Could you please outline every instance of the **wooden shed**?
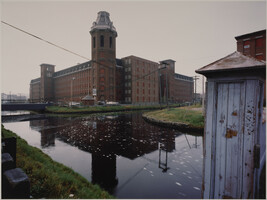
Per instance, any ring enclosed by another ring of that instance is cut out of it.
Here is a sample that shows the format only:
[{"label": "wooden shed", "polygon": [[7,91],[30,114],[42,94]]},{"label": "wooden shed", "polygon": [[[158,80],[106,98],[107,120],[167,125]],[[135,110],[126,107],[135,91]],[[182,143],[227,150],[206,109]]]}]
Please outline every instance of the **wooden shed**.
[{"label": "wooden shed", "polygon": [[[266,134],[262,129],[263,96],[264,94],[264,81],[266,78],[266,63],[244,55],[239,52],[235,52],[223,58],[199,69],[195,72],[207,76],[206,92],[206,113],[204,139],[204,159],[202,197],[207,198],[256,198],[258,187],[256,183],[259,181],[256,175],[260,165],[259,148],[266,150],[265,142],[260,141],[261,135]],[[265,163],[265,156],[263,160]]]}]

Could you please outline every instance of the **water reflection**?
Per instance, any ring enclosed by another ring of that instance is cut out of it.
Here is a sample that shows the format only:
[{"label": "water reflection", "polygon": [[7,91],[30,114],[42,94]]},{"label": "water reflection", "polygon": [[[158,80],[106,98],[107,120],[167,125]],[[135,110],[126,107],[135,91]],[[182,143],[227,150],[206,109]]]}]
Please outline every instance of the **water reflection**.
[{"label": "water reflection", "polygon": [[[118,197],[127,198],[156,198],[149,193],[155,193],[157,198],[200,198],[200,194],[201,174],[202,158],[199,158],[199,152],[195,155],[188,154],[188,149],[195,148],[200,148],[196,137],[193,144],[191,135],[189,140],[186,135],[175,131],[150,125],[144,121],[139,113],[118,115],[77,117],[50,117],[45,120],[38,120],[30,121],[30,127],[41,133],[41,147],[44,149],[56,146],[56,139],[67,143],[91,154],[91,181],[99,185]],[[137,184],[148,181],[150,182],[146,185],[141,186],[147,191],[147,194],[139,193],[131,193],[129,187],[133,190],[136,190],[132,187],[141,187]],[[158,187],[154,184],[161,184],[165,187],[156,191],[150,189],[150,187]],[[128,159],[134,162],[134,166],[127,166],[124,159]],[[195,169],[192,159],[199,164]],[[195,181],[195,188],[192,187],[191,178]],[[158,181],[153,184],[152,176]],[[168,185],[170,181],[173,181],[173,185]],[[192,168],[193,172],[189,171],[188,168]],[[157,166],[158,171],[152,166]],[[132,171],[137,171],[131,175]],[[164,195],[160,197],[162,191]],[[180,140],[175,139],[179,136]],[[144,163],[143,167],[139,166]],[[120,167],[124,164],[124,168]],[[200,163],[197,159],[201,160]]]}]

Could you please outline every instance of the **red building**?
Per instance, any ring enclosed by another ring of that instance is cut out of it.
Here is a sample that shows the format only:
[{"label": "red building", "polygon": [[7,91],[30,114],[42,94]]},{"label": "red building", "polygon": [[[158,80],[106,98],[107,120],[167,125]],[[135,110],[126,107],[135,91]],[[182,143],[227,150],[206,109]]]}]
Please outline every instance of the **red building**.
[{"label": "red building", "polygon": [[263,30],[255,32],[246,34],[240,36],[236,36],[235,38],[237,41],[237,50],[245,55],[248,55],[258,59],[258,60],[262,60],[266,61],[266,30]]},{"label": "red building", "polygon": [[[266,30],[263,30],[255,32],[246,34],[240,36],[236,36],[235,38],[237,41],[237,50],[245,55],[247,55],[255,58],[259,60],[263,60],[266,61]],[[265,79],[264,100],[264,105],[266,105],[266,81]]]},{"label": "red building", "polygon": [[[55,66],[48,64],[41,64],[41,77],[31,81],[30,86],[30,100],[33,102],[45,102],[50,101],[62,103],[77,102],[83,102],[87,99],[98,101],[116,101],[121,103],[138,104],[150,104],[159,103],[160,92],[168,101],[177,102],[192,101],[193,95],[193,78],[179,74],[175,74],[174,69],[174,61],[170,60],[166,60],[169,64],[166,69],[162,69],[162,64],[142,58],[134,56],[130,56],[120,59],[116,59],[116,44],[117,32],[109,17],[109,13],[104,11],[100,11],[96,20],[90,30],[91,38],[92,60],[81,64],[76,65],[60,71],[55,72]],[[164,73],[167,73],[167,83],[164,79]],[[163,74],[159,79],[159,70]],[[165,81],[168,85],[164,85]]]}]

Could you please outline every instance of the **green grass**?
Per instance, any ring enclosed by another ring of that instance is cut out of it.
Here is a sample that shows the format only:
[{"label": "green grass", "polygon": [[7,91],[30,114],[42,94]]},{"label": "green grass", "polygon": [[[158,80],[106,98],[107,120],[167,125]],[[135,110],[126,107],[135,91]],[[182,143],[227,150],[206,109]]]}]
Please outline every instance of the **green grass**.
[{"label": "green grass", "polygon": [[[54,113],[68,113],[91,112],[112,112],[125,111],[140,110],[155,109],[159,109],[160,107],[160,105],[143,106],[133,105],[118,105],[114,106],[94,106],[84,107],[78,108],[80,107],[74,107],[70,108],[70,107],[51,106],[47,107],[46,110],[47,112]],[[176,105],[171,105],[174,106],[178,106]]]},{"label": "green grass", "polygon": [[17,137],[17,167],[24,169],[23,170],[29,177],[31,186],[30,193],[33,198],[52,198],[61,199],[72,198],[87,199],[91,198],[98,199],[115,198],[105,191],[103,191],[98,185],[94,185],[89,182],[83,177],[69,168],[63,165],[52,160],[49,156],[45,154],[40,150],[34,147],[28,145],[26,141],[22,139],[14,133],[5,129],[2,125],[2,137]]},{"label": "green grass", "polygon": [[188,124],[194,127],[204,127],[204,117],[201,110],[193,110],[196,108],[200,108],[200,105],[195,105],[193,106],[183,107],[166,109],[149,112],[145,113],[145,116],[156,119],[157,120],[169,122],[178,122]]}]

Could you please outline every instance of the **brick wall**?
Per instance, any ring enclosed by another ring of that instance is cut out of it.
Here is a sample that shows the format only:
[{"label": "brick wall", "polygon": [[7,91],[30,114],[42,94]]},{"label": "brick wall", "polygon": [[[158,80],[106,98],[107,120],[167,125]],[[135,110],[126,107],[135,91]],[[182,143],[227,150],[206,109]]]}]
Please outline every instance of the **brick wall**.
[{"label": "brick wall", "polygon": [[125,102],[128,103],[137,104],[158,103],[159,87],[158,72],[158,68],[159,64],[155,62],[134,56],[130,56],[122,59],[125,67]]},{"label": "brick wall", "polygon": [[266,60],[266,30],[262,30],[264,31],[260,31],[243,35],[235,37],[237,41],[237,51],[238,51],[246,55],[248,55],[256,58],[260,60]]}]

